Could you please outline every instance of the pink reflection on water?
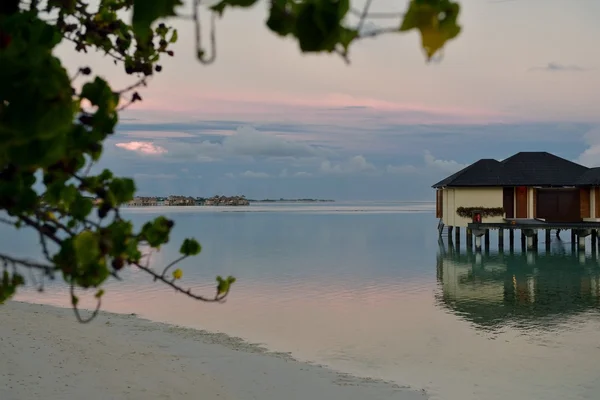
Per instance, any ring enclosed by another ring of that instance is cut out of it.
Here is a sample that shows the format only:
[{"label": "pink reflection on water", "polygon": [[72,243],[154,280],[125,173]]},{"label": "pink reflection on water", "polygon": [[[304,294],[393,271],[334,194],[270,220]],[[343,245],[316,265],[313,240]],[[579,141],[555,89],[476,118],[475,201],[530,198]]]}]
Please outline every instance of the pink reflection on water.
[{"label": "pink reflection on water", "polygon": [[[559,338],[549,333],[539,332],[540,346],[533,345],[526,336],[510,330],[491,334],[476,330],[470,323],[436,307],[434,294],[439,288],[431,281],[414,279],[401,282],[329,282],[310,281],[277,284],[267,281],[244,282],[237,285],[226,303],[221,305],[199,303],[156,284],[146,283],[142,280],[108,288],[103,310],[122,313],[135,313],[144,318],[234,335],[256,343],[266,343],[274,351],[291,351],[297,358],[325,364],[350,373],[388,379],[417,388],[426,388],[432,399],[463,400],[499,400],[511,395],[515,398],[557,398],[553,393],[565,393],[565,383],[570,388],[567,393],[576,393],[573,388],[593,382],[599,366],[596,354],[588,350],[597,346],[593,333],[600,329],[599,323],[590,323],[579,331],[565,332]],[[18,296],[18,300],[39,301],[60,306],[69,306],[66,288],[42,295],[24,291]],[[92,294],[80,296],[82,305],[90,307]],[[575,347],[559,345],[562,341],[579,344]],[[575,395],[561,397],[576,399],[583,398]]]}]

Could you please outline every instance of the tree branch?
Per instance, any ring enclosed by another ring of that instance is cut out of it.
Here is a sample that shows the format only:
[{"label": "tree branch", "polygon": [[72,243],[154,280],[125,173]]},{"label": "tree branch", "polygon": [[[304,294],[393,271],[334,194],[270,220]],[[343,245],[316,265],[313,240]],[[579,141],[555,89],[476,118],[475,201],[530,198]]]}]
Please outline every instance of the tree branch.
[{"label": "tree branch", "polygon": [[155,281],[158,280],[166,284],[174,289],[178,292],[182,293],[194,299],[206,302],[223,302],[229,293],[229,289],[225,292],[220,294],[217,292],[215,296],[211,298],[210,297],[206,297],[192,293],[190,289],[185,289],[181,287],[174,283],[174,280],[168,280],[164,277],[158,274],[148,267],[142,265],[138,263],[132,264],[151,275]]},{"label": "tree branch", "polygon": [[5,263],[9,263],[13,265],[19,265],[30,268],[35,269],[42,271],[49,276],[53,276],[54,272],[56,271],[56,267],[52,265],[39,263],[40,262],[30,261],[30,260],[13,257],[5,254],[0,253],[0,260],[4,261]]}]

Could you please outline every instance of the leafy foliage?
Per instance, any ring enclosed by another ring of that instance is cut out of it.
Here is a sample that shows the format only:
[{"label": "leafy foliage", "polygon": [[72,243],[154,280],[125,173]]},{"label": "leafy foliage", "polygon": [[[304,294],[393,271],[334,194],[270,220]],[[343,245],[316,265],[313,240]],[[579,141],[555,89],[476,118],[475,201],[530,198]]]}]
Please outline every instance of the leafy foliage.
[{"label": "leafy foliage", "polygon": [[[180,247],[181,256],[158,273],[148,266],[148,256],[139,249],[146,247],[156,249],[168,243],[174,222],[162,216],[146,223],[138,230],[120,214],[120,207],[132,199],[136,190],[134,180],[114,176],[109,169],[92,176],[89,169],[102,155],[104,141],[114,133],[120,111],[142,98],[135,90],[146,83],[146,78],[162,70],[160,58],[175,55],[170,46],[178,40],[177,31],[160,20],[177,15],[182,0],[45,0],[3,0],[0,4],[0,208],[7,217],[0,221],[19,229],[26,227],[36,231],[46,260],[42,263],[0,254],[3,266],[0,288],[0,303],[11,297],[25,281],[17,266],[41,273],[41,280],[32,280],[42,292],[44,280],[60,275],[70,287],[72,304],[78,319],[83,322],[91,320],[98,312],[104,292],[102,285],[110,276],[119,280],[119,271],[132,265],[148,273],[153,278],[198,301],[223,302],[236,278],[217,277],[214,297],[197,295],[175,283],[184,277],[180,267],[166,273],[186,258],[201,253],[201,246],[195,239],[186,239]],[[266,27],[279,36],[295,37],[302,52],[336,52],[346,59],[351,45],[360,39],[385,33],[419,31],[428,61],[461,31],[457,21],[460,6],[451,0],[409,0],[407,11],[402,20],[391,27],[363,31],[364,24],[369,18],[370,0],[362,11],[354,10],[348,0],[271,0]],[[93,76],[92,68],[84,66],[71,78],[55,51],[56,45],[64,41],[72,43],[77,52],[100,51],[137,79],[135,84],[122,90],[114,90],[101,76]],[[215,60],[215,18],[224,15],[228,9],[253,7],[258,0],[223,0],[208,8],[212,15],[210,41],[213,51],[207,52],[202,48],[200,29],[200,0],[192,0],[197,55],[202,64]],[[82,319],[77,308],[79,300],[75,292],[77,288],[94,289],[97,307],[89,319]],[[376,17],[396,20],[399,15],[378,13]],[[124,21],[121,14],[132,11],[132,23]],[[351,16],[359,19],[355,26],[349,23]],[[84,79],[84,85],[76,85],[76,79]]]},{"label": "leafy foliage", "polygon": [[465,218],[472,218],[475,212],[481,213],[481,217],[492,217],[503,216],[505,212],[503,207],[499,207],[458,207],[456,211],[458,216]]},{"label": "leafy foliage", "polygon": [[[352,9],[349,0],[271,0],[268,18],[266,24],[269,29],[280,36],[291,36],[297,39],[301,52],[337,52],[346,58],[351,44],[359,39],[384,33],[405,32],[417,29],[421,35],[422,45],[428,61],[444,47],[445,43],[458,35],[461,29],[457,22],[460,9],[459,3],[449,0],[409,0],[407,10],[399,26],[375,30],[365,33],[360,31],[364,21],[369,18],[370,0],[362,11]],[[246,8],[254,6],[257,0],[222,0],[210,8],[221,16],[229,8]],[[377,17],[385,19],[395,19],[399,15],[392,13],[376,13]],[[350,26],[347,22],[349,15],[359,16],[360,20],[356,26]]]}]

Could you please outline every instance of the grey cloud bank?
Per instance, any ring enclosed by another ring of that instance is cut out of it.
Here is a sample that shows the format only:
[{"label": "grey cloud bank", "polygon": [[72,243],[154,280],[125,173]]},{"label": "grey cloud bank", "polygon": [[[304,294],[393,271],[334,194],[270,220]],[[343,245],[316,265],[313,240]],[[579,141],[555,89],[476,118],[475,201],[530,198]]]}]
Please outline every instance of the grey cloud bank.
[{"label": "grey cloud bank", "polygon": [[[301,120],[283,123],[254,123],[247,121],[221,121],[142,124],[125,120],[119,125],[118,132],[107,143],[105,156],[97,167],[111,166],[119,175],[136,177],[140,194],[169,194],[178,193],[198,196],[241,193],[253,197],[324,197],[343,200],[432,200],[431,184],[480,158],[502,158],[519,151],[548,151],[587,165],[600,165],[600,132],[595,124],[566,122],[550,123],[471,124],[466,125],[446,124],[429,125],[370,122],[366,127],[335,122],[316,124],[307,123]],[[149,132],[144,138],[130,133]],[[159,132],[169,132],[162,137]]]}]

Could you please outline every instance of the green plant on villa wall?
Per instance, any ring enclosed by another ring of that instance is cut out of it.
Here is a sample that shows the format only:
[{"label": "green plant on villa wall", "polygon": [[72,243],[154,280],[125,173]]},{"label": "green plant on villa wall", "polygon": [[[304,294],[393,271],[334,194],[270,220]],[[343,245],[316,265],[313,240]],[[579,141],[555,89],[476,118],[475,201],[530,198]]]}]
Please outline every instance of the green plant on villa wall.
[{"label": "green plant on villa wall", "polygon": [[504,208],[500,207],[492,207],[494,208],[486,207],[458,207],[456,211],[457,215],[464,218],[471,218],[475,212],[480,212],[482,217],[495,217],[504,215]]},{"label": "green plant on villa wall", "polygon": [[[17,229],[30,229],[37,233],[44,260],[36,261],[0,253],[3,265],[0,286],[0,302],[12,297],[19,286],[28,283],[43,291],[45,280],[61,277],[70,288],[72,306],[79,321],[87,322],[97,315],[104,292],[101,286],[108,278],[117,279],[122,268],[134,266],[177,291],[200,301],[219,302],[225,299],[235,279],[217,277],[214,294],[206,296],[196,294],[181,285],[182,271],[177,266],[183,259],[200,254],[201,245],[190,237],[181,244],[180,257],[160,270],[151,269],[140,248],[158,249],[167,243],[174,222],[162,216],[148,222],[138,229],[120,214],[120,206],[132,199],[136,189],[133,179],[117,177],[108,169],[94,176],[89,168],[101,158],[105,139],[114,133],[120,111],[132,103],[142,100],[136,89],[146,84],[147,78],[161,71],[160,59],[175,56],[171,47],[178,37],[177,31],[160,20],[190,13],[179,0],[1,0],[0,5],[0,211],[0,221]],[[353,9],[348,0],[270,0],[266,27],[277,35],[294,38],[303,53],[335,52],[347,61],[351,45],[362,39],[390,33],[419,31],[426,59],[430,60],[461,31],[457,21],[460,6],[451,0],[409,0],[405,14],[369,13],[370,1],[360,10]],[[202,64],[215,61],[215,19],[224,15],[232,8],[247,8],[255,5],[258,0],[224,0],[208,7],[201,5],[199,0],[192,0],[190,30],[195,33],[195,54]],[[88,66],[82,65],[73,76],[69,75],[56,51],[58,43],[70,43],[77,52],[101,51],[136,80],[129,88],[115,89]],[[90,289],[97,300],[97,308],[85,319],[79,314],[77,292]],[[200,13],[211,13],[211,32],[207,48],[201,39]],[[366,30],[364,25],[369,18],[387,18],[392,27]],[[131,22],[124,20],[122,14],[131,11]]]}]

